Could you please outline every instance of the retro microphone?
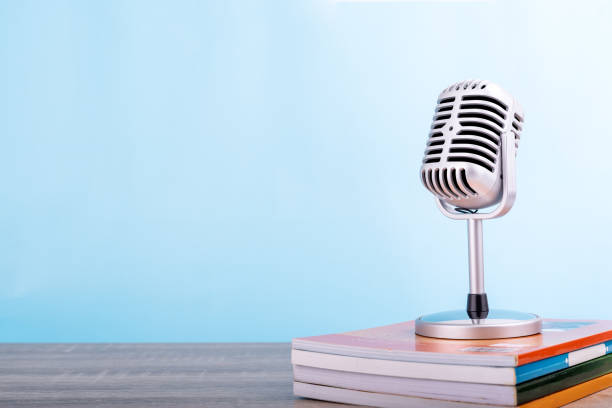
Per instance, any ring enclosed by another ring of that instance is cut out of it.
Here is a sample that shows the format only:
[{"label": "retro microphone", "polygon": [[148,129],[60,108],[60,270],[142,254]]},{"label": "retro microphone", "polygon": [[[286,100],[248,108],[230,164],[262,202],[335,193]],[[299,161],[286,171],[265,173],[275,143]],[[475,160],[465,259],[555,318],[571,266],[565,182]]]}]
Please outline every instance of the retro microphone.
[{"label": "retro microphone", "polygon": [[416,332],[422,336],[463,339],[516,337],[539,333],[541,329],[541,317],[532,314],[503,310],[489,310],[487,296],[484,289],[484,271],[482,237],[482,220],[499,217],[511,210],[516,194],[515,159],[523,123],[523,111],[517,101],[499,86],[489,81],[469,80],[450,85],[439,95],[420,173],[422,183],[434,196],[441,212],[452,219],[467,220],[468,225],[469,269],[469,292],[467,300],[467,310],[444,312],[421,317],[416,320]]}]

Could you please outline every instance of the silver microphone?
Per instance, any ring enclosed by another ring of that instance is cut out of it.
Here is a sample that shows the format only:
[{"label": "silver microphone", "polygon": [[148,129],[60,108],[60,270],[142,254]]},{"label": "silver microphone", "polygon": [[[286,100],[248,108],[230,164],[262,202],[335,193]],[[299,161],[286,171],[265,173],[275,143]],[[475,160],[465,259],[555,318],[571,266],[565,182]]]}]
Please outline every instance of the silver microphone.
[{"label": "silver microphone", "polygon": [[456,208],[473,210],[487,207],[500,203],[502,196],[502,170],[501,166],[502,134],[509,132],[513,134],[515,141],[515,151],[518,146],[523,120],[523,110],[513,97],[496,84],[488,81],[469,80],[454,84],[443,90],[438,99],[421,169],[421,179],[426,188],[438,198]]},{"label": "silver microphone", "polygon": [[[482,220],[499,217],[511,210],[516,194],[515,159],[523,123],[523,110],[516,100],[498,85],[488,81],[469,80],[456,83],[443,90],[439,95],[420,173],[421,182],[434,195],[440,211],[450,218],[468,220],[469,290],[466,310],[439,313],[421,317],[415,321],[415,333],[426,336],[458,339],[492,338],[522,336],[538,333],[541,329],[541,318],[537,315],[496,310],[489,311],[487,296],[484,289],[484,276]],[[489,207],[494,207],[486,212],[479,211]]]}]

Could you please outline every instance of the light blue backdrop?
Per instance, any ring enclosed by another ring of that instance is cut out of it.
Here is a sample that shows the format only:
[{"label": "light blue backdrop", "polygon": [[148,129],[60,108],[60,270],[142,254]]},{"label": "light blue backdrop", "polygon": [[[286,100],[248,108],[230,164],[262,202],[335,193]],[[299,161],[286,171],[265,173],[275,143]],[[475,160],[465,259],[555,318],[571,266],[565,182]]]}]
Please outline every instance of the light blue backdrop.
[{"label": "light blue backdrop", "polygon": [[547,317],[611,318],[612,218],[607,207],[612,195],[612,130],[610,126],[612,79],[612,4],[604,2],[389,2],[125,1],[14,1],[0,2],[0,341],[287,341],[293,337],[369,327],[411,319],[419,314],[463,306],[467,289],[466,225],[444,218],[419,180],[418,172],[437,94],[450,83],[468,78],[485,78],[498,82],[520,100],[527,114],[518,157],[519,195],[514,209],[505,217],[485,224],[486,287],[492,306],[536,311]]}]

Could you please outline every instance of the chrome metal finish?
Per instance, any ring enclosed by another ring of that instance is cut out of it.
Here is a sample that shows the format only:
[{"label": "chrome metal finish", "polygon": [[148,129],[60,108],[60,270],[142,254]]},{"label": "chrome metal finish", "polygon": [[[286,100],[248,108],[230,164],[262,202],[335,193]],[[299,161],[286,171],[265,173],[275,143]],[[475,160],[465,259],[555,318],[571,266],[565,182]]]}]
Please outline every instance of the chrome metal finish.
[{"label": "chrome metal finish", "polygon": [[484,288],[484,274],[483,251],[483,244],[482,219],[468,219],[468,235],[469,257],[469,267],[470,289],[470,294],[480,294],[485,293]]},{"label": "chrome metal finish", "polygon": [[509,212],[513,205],[516,197],[516,147],[513,132],[506,132],[501,135],[501,139],[502,151],[499,159],[501,162],[503,178],[501,176],[501,198],[496,208],[490,212],[486,213],[480,213],[462,212],[455,210],[457,208],[436,196],[436,203],[443,214],[449,218],[461,220],[468,219],[493,219],[504,215]]},{"label": "chrome metal finish", "polygon": [[[523,123],[523,111],[516,99],[497,85],[489,81],[469,80],[456,83],[443,90],[438,99],[420,173],[422,183],[435,197],[440,211],[449,218],[468,221],[470,294],[480,295],[485,294],[483,253],[482,220],[504,216],[512,207],[516,197],[516,154]],[[453,339],[473,339],[527,336],[541,331],[541,318],[532,314],[492,309],[487,313],[486,297],[480,296],[486,300],[477,306],[468,303],[471,316],[487,316],[481,319],[470,319],[466,310],[438,313],[416,319],[416,332],[420,335]],[[472,307],[482,308],[485,313],[481,314]]]},{"label": "chrome metal finish", "polygon": [[468,80],[456,83],[445,89],[439,95],[421,167],[421,179],[425,187],[438,198],[448,203],[451,208],[481,209],[498,204],[502,197],[503,154],[503,133],[510,133],[515,153],[518,146],[523,120],[523,110],[515,98],[496,84],[489,81],[475,80]]},{"label": "chrome metal finish", "polygon": [[466,310],[457,310],[437,313],[419,317],[415,322],[415,333],[422,336],[451,339],[486,339],[520,337],[541,333],[542,319],[534,314],[503,310],[492,309],[486,319],[481,319],[477,322],[472,321],[467,315]]}]

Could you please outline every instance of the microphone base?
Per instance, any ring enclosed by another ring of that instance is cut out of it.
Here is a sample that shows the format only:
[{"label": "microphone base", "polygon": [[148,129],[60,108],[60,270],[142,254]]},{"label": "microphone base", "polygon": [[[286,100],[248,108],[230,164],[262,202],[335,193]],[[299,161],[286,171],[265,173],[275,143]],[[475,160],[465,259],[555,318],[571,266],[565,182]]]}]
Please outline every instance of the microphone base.
[{"label": "microphone base", "polygon": [[542,318],[534,314],[507,310],[491,309],[486,317],[482,319],[472,319],[464,309],[436,313],[419,317],[415,322],[415,330],[418,335],[429,337],[449,339],[490,339],[519,337],[540,334],[542,327]]}]

